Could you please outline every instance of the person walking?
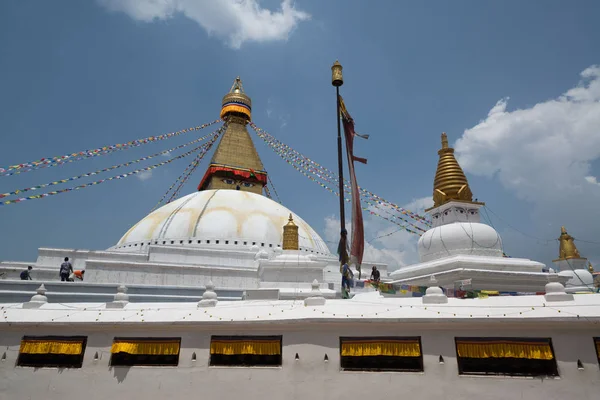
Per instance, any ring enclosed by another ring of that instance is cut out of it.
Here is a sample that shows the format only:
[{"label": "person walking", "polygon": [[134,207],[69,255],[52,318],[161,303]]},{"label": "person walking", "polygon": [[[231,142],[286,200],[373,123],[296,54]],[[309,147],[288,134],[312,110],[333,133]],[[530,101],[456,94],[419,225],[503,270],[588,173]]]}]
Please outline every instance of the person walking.
[{"label": "person walking", "polygon": [[69,257],[65,257],[63,262],[60,267],[60,275],[61,281],[69,281],[70,274],[73,273],[73,269],[72,265],[69,261]]}]

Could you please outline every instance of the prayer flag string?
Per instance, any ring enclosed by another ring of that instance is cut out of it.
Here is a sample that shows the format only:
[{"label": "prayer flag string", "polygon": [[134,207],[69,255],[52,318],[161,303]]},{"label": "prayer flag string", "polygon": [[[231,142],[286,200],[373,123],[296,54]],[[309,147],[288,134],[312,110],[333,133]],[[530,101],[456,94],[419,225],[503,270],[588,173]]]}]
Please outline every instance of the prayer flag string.
[{"label": "prayer flag string", "polygon": [[[390,283],[368,280],[359,281],[354,282],[357,288],[372,287],[382,293],[400,295],[400,297],[421,297],[425,295],[429,286],[423,286],[400,284]],[[527,292],[505,291],[497,291],[470,289],[462,289],[446,288],[440,287],[447,297],[462,298],[462,299],[471,298],[486,298],[496,296],[521,296],[542,295],[546,292]]]},{"label": "prayer flag string", "polygon": [[[337,175],[330,170],[296,151],[278,140],[268,133],[251,122],[250,121],[250,126],[254,129],[258,136],[270,146],[278,149],[281,151],[285,151],[293,153],[297,157],[303,160],[303,162],[309,163],[315,166],[320,171],[323,176],[318,176],[322,178],[326,176],[330,178],[337,184]],[[431,227],[431,223],[427,218],[396,205],[369,191],[360,187],[360,191],[370,196],[379,203],[388,205],[418,222]],[[349,188],[349,183],[345,181],[344,187]]]},{"label": "prayer flag string", "polygon": [[[322,167],[316,168],[304,160],[308,160],[308,158],[295,151],[265,132],[254,126],[252,126],[260,137],[285,161],[305,176],[318,184],[332,193],[339,196],[338,192],[321,181],[325,181],[331,184],[337,184],[337,177],[333,183],[332,178],[326,171],[324,172]],[[362,207],[372,215],[374,215],[384,219],[397,225],[411,233],[420,235],[419,231],[425,233],[424,229],[399,216],[392,214],[389,209],[379,208],[388,205],[383,202],[372,197],[366,195],[363,189],[363,201],[378,210],[382,210],[389,214],[389,218],[382,215],[376,212],[371,208]],[[414,228],[414,230],[406,227],[402,224],[407,224]],[[345,192],[349,192],[349,186],[345,184],[346,188]],[[422,219],[415,222],[424,223]],[[313,175],[323,180],[317,180]],[[344,201],[351,201],[348,197]],[[409,215],[404,211],[403,215]],[[317,165],[316,163],[312,163],[312,165]],[[306,171],[312,175],[307,174]]]},{"label": "prayer flag string", "polygon": [[[322,182],[316,179],[311,175],[309,175],[302,170],[303,169],[330,183],[332,182],[322,175],[321,175],[313,169],[308,168],[306,164],[300,163],[298,162],[297,158],[286,157],[285,153],[279,151],[277,154],[298,171],[312,181],[317,183],[322,187],[326,189],[335,195],[339,196],[338,190],[333,189]],[[416,231],[426,232],[424,229],[401,217],[395,216],[387,210],[383,210],[392,216],[388,218],[376,212],[371,208],[363,207],[363,210],[367,211],[371,214],[393,223],[399,226],[410,233],[420,235],[422,234]],[[379,204],[374,203],[371,198],[363,197],[363,201],[379,210]],[[405,223],[415,228],[415,230],[408,228],[401,223]],[[350,202],[351,198],[345,197],[345,202]],[[347,194],[349,190],[345,190],[345,194]]]},{"label": "prayer flag string", "polygon": [[[219,130],[218,132],[202,151],[198,154],[192,162],[191,166],[170,198],[166,203],[169,203],[176,199],[180,192],[182,188],[199,165],[203,158],[211,148],[226,127],[225,123]],[[187,166],[190,167],[190,165]]]},{"label": "prayer flag string", "polygon": [[[216,131],[205,137],[198,138],[193,141],[174,147],[167,150],[124,163],[105,168],[76,176],[47,183],[17,190],[5,193],[0,193],[0,199],[8,196],[20,194],[26,192],[60,184],[80,179],[86,177],[93,176],[98,174],[134,164],[154,158],[158,156],[168,154],[172,152],[189,146],[198,143],[211,135],[215,135]],[[202,145],[207,147],[207,144]]]},{"label": "prayer flag string", "polygon": [[[158,208],[163,202],[177,183],[181,181],[185,177],[187,172],[193,167],[194,161],[189,164],[173,183],[171,185],[164,194],[154,207],[152,208],[151,212]],[[211,134],[214,135],[209,148],[213,146],[212,145],[221,134],[224,130],[227,124],[223,124],[219,129]],[[209,150],[207,149],[203,150],[204,154]],[[167,203],[171,201],[172,197],[171,198]]]},{"label": "prayer flag string", "polygon": [[218,119],[209,123],[185,129],[179,131],[135,140],[120,144],[111,145],[89,150],[54,157],[46,158],[15,165],[4,167],[0,167],[0,176],[7,176],[27,172],[38,169],[60,165],[70,162],[77,161],[87,158],[108,154],[113,152],[167,139],[173,137],[192,131],[200,130],[221,121],[222,120]]},{"label": "prayer flag string", "polygon": [[[326,184],[310,175],[305,172],[306,167],[302,168],[295,163],[288,159],[282,154],[278,153],[286,162],[295,169],[310,180],[318,184],[330,192],[339,197],[338,191],[330,187]],[[369,211],[370,214],[384,219],[399,226],[400,228],[405,230],[410,233],[421,235],[417,230],[421,230],[424,232],[422,228],[414,226],[414,225],[402,218],[397,218],[406,223],[407,223],[416,228],[415,230],[408,228],[404,225],[402,225],[399,221],[395,221],[396,217],[391,216],[391,219],[381,215],[374,211],[370,208],[363,207],[363,210]],[[348,197],[344,197],[345,202],[349,202],[352,200]],[[369,199],[364,200],[369,204],[374,205]],[[316,175],[320,177],[320,175]]]},{"label": "prayer flag string", "polygon": [[13,200],[9,200],[0,202],[0,206],[2,206],[19,203],[28,200],[32,200],[44,198],[55,195],[77,190],[110,181],[129,177],[138,174],[142,172],[149,171],[177,160],[188,156],[201,149],[205,144],[180,155],[159,163],[142,168],[123,174],[118,175],[108,178],[72,187],[35,195],[33,195]]}]

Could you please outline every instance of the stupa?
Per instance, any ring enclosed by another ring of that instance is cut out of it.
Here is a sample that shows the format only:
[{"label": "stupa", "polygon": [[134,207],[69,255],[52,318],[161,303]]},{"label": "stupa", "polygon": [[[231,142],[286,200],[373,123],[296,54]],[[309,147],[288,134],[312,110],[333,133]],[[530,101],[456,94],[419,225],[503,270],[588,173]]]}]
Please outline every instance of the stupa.
[{"label": "stupa", "polygon": [[473,195],[467,179],[454,154],[454,149],[449,147],[446,133],[441,134],[441,148],[438,152],[439,159],[433,186],[433,196],[434,206],[426,211],[432,219],[432,228],[425,232],[418,241],[419,263],[395,271],[390,274],[393,283],[425,286],[434,275],[440,286],[451,287],[462,285],[467,281],[470,288],[484,290],[518,291],[529,292],[543,291],[549,278],[564,282],[565,278],[553,273],[544,272],[545,264],[527,259],[506,257],[503,251],[502,239],[494,228],[481,222],[480,211],[486,204],[472,199]]},{"label": "stupa", "polygon": [[559,244],[559,257],[553,261],[560,276],[569,278],[565,285],[567,292],[590,291],[595,291],[594,280],[588,259],[581,256],[574,242],[574,238],[569,234],[564,226],[562,226],[560,237],[558,238]]},{"label": "stupa", "polygon": [[[461,278],[472,278],[474,288],[533,289],[559,275],[542,273],[543,264],[528,260],[502,257],[501,239],[494,229],[478,221],[481,204],[473,201],[469,185],[444,136],[434,191],[435,206],[429,212],[435,225],[418,241],[422,263],[392,274],[401,281],[424,281],[429,287],[422,298],[385,297],[378,292],[358,293],[351,299],[334,299],[339,293],[339,263],[316,232],[295,213],[262,195],[266,174],[245,128],[252,109],[238,79],[223,103],[222,116],[228,125],[198,191],[155,210],[131,228],[116,245],[105,251],[57,249],[40,249],[32,281],[18,281],[19,263],[1,263],[0,268],[10,279],[0,281],[0,399],[141,399],[166,398],[176,400],[203,397],[211,398],[360,399],[380,393],[413,393],[424,399],[466,399],[475,395],[487,399],[591,399],[598,390],[600,294],[572,295],[558,281],[542,285],[546,295],[500,296],[470,300],[449,297],[439,288]],[[57,282],[58,267],[64,256],[70,256],[77,268],[86,268],[86,282]],[[572,241],[564,237],[565,260],[577,260]],[[382,281],[387,277],[385,266],[379,265]]]},{"label": "stupa", "polygon": [[[303,298],[310,295],[313,281],[318,280],[324,297],[335,297],[341,282],[337,258],[316,231],[298,215],[282,205],[262,195],[267,181],[267,173],[247,129],[252,116],[252,100],[244,91],[241,79],[237,77],[228,93],[223,97],[220,115],[226,126],[210,162],[195,192],[182,197],[155,210],[132,226],[115,245],[104,251],[44,248],[39,248],[37,263],[1,262],[0,269],[7,279],[18,279],[18,273],[28,265],[33,265],[33,279],[46,281],[47,290],[60,290],[68,301],[75,292],[88,298],[112,296],[113,284],[127,285],[130,297],[137,295],[162,301],[202,295],[196,289],[212,282],[218,295],[224,298],[241,298],[247,295],[261,296],[258,292],[263,291],[279,298]],[[58,269],[64,257],[69,257],[75,269],[86,269],[85,282],[66,288],[57,281]],[[14,296],[17,291],[28,297],[22,282],[8,283],[7,296]],[[387,265],[366,261],[371,265],[377,265],[383,277],[387,277]],[[105,289],[89,289],[94,284],[107,285]]]}]

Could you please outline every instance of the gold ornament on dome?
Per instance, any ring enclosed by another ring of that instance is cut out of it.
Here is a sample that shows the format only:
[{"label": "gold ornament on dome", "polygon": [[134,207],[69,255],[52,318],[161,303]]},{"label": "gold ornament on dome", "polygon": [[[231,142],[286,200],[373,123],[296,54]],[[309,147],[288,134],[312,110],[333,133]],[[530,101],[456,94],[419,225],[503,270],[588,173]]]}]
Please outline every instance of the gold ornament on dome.
[{"label": "gold ornament on dome", "polygon": [[559,258],[553,261],[565,260],[570,259],[586,259],[581,257],[579,252],[574,242],[574,238],[568,234],[564,226],[561,226],[561,234],[559,238]]},{"label": "gold ornament on dome", "polygon": [[458,163],[454,155],[454,149],[449,147],[446,133],[442,133],[441,138],[442,148],[438,151],[439,159],[434,181],[434,188],[433,192],[434,208],[451,201],[456,201],[483,205],[485,203],[473,202],[473,195],[464,172]]},{"label": "gold ornament on dome", "polygon": [[222,107],[220,117],[227,120],[232,116],[237,116],[242,118],[245,124],[251,120],[251,106],[252,108],[251,98],[245,94],[241,79],[238,75],[235,80],[231,88],[229,93],[224,96],[222,100]]},{"label": "gold ornament on dome", "polygon": [[293,218],[290,212],[288,223],[283,227],[283,247],[282,245],[283,250],[299,250],[299,243],[298,226],[294,223]]}]

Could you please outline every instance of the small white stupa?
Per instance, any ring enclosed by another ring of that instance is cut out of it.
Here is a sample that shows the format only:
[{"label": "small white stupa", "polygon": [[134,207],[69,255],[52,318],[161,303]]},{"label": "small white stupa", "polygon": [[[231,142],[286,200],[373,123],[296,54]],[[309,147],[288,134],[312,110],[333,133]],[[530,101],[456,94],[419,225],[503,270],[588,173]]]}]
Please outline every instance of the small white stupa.
[{"label": "small white stupa", "polygon": [[553,261],[560,276],[568,278],[565,287],[567,292],[594,291],[594,278],[592,274],[593,270],[587,258],[581,257],[579,252],[574,242],[574,238],[568,234],[564,226],[561,226],[561,234],[559,238],[559,257]]},{"label": "small white stupa", "polygon": [[[530,292],[544,291],[549,275],[543,263],[521,258],[513,258],[505,256],[501,237],[493,227],[481,222],[480,211],[485,203],[474,200],[468,181],[454,154],[454,149],[449,147],[447,135],[443,133],[441,138],[442,146],[438,152],[439,158],[434,182],[433,193],[434,206],[426,211],[431,217],[433,227],[423,234],[418,242],[418,248],[420,263],[392,272],[390,276],[395,284],[402,284],[426,286],[433,274],[442,287],[453,287],[468,279],[471,289]],[[566,279],[554,275],[554,279],[563,283]]]}]

